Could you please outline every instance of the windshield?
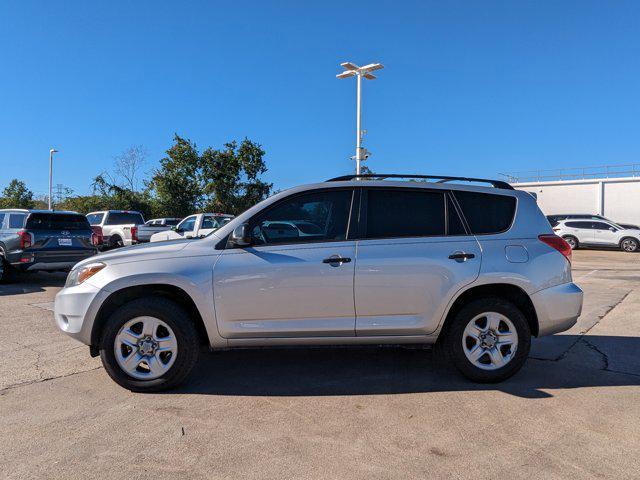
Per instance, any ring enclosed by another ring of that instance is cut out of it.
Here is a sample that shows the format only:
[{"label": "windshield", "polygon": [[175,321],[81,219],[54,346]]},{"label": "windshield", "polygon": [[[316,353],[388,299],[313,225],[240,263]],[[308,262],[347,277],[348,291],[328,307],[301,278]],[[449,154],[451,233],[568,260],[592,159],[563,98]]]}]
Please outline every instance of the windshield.
[{"label": "windshield", "polygon": [[91,228],[86,217],[78,214],[66,214],[44,213],[32,213],[29,217],[26,224],[26,228],[30,230],[87,230]]}]

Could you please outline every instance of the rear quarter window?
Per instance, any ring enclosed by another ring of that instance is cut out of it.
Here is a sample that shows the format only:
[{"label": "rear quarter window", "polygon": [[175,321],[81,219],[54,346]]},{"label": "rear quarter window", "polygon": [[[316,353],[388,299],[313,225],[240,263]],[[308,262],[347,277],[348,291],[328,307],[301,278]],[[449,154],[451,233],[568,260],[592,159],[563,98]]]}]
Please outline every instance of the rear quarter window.
[{"label": "rear quarter window", "polygon": [[24,226],[25,221],[26,217],[26,214],[15,214],[11,213],[13,214],[9,214],[9,222],[8,228],[13,229],[19,228],[23,228]]},{"label": "rear quarter window", "polygon": [[494,234],[507,231],[510,227],[514,218],[516,206],[516,198],[512,196],[480,193],[476,192],[454,191],[454,195],[460,205],[463,214],[473,234]]}]

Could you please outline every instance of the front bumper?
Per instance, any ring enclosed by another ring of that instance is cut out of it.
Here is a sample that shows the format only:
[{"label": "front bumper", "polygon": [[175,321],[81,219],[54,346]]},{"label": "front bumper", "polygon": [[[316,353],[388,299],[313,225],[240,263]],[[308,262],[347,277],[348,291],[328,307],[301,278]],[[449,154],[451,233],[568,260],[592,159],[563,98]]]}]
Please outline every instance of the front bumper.
[{"label": "front bumper", "polygon": [[93,324],[98,312],[100,306],[109,293],[96,287],[86,282],[79,285],[62,289],[55,297],[54,317],[58,328],[72,337],[87,345],[91,345],[91,335]]},{"label": "front bumper", "polygon": [[577,320],[581,313],[583,301],[583,292],[578,286],[573,283],[566,283],[538,291],[530,297],[537,313],[539,328],[538,336],[544,336],[549,335],[567,330],[576,324]]}]

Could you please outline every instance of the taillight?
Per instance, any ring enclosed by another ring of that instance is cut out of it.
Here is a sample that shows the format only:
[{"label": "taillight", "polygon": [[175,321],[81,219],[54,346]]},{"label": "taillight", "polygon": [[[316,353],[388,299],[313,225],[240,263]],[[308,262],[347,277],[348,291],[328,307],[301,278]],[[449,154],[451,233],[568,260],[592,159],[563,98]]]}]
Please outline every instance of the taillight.
[{"label": "taillight", "polygon": [[544,234],[538,236],[539,240],[551,247],[555,249],[565,256],[570,263],[572,259],[572,250],[570,245],[562,238],[556,235],[552,234]]},{"label": "taillight", "polygon": [[131,237],[133,242],[138,242],[137,229],[138,231],[137,226],[132,226],[131,229]]},{"label": "taillight", "polygon": [[92,245],[97,246],[95,247],[102,245],[103,243],[103,234],[102,227],[98,226],[92,226],[92,232],[91,239]]},{"label": "taillight", "polygon": [[23,230],[19,230],[18,234],[20,238],[20,248],[23,250],[32,246],[33,242],[31,234],[28,232]]}]

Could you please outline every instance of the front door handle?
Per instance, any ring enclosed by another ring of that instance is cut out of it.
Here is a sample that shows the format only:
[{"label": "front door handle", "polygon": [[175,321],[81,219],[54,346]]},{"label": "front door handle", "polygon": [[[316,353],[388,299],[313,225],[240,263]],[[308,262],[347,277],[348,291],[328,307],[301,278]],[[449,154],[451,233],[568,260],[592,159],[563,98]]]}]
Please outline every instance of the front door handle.
[{"label": "front door handle", "polygon": [[351,258],[342,257],[337,255],[327,258],[322,260],[323,263],[328,264],[338,264],[347,263],[351,262]]},{"label": "front door handle", "polygon": [[467,259],[471,259],[475,258],[475,254],[472,253],[456,252],[452,254],[447,258],[454,260],[459,260],[466,261]]}]

